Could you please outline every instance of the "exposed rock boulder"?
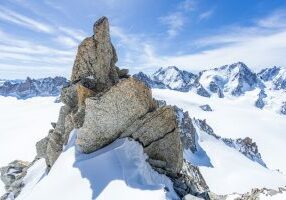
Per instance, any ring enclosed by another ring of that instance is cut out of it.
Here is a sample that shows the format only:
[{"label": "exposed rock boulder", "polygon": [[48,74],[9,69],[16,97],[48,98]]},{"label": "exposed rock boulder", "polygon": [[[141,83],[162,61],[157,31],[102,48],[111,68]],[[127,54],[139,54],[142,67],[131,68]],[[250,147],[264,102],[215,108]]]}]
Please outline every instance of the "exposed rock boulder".
[{"label": "exposed rock boulder", "polygon": [[180,133],[179,135],[178,129],[177,129],[170,133],[169,133],[163,138],[157,141],[152,142],[149,146],[145,147],[144,150],[151,159],[165,161],[167,165],[166,166],[166,170],[171,172],[172,173],[178,173],[181,171],[183,162],[183,155],[182,146],[180,138]]},{"label": "exposed rock boulder", "polygon": [[72,108],[77,106],[78,102],[77,92],[76,89],[76,85],[72,84],[71,84],[67,86],[62,89],[61,94],[61,102],[68,106]]},{"label": "exposed rock boulder", "polygon": [[152,98],[150,89],[148,88],[142,83],[132,78],[130,78],[120,82],[104,94],[91,98],[86,99],[86,105],[84,123],[82,128],[80,128],[77,139],[77,143],[84,152],[88,153],[96,150],[110,143],[120,136],[121,133],[137,119],[143,116],[148,112],[154,110],[155,103]]},{"label": "exposed rock boulder", "polygon": [[197,147],[196,142],[197,135],[195,127],[194,127],[192,119],[190,117],[188,112],[187,111],[185,112],[181,109],[176,106],[175,107],[176,115],[178,126],[180,130],[180,135],[184,150],[185,149],[190,149],[193,153],[197,151]]},{"label": "exposed rock boulder", "polygon": [[78,102],[79,106],[84,106],[85,104],[85,99],[92,96],[95,96],[96,93],[92,90],[80,84],[77,84],[77,90],[78,98]]},{"label": "exposed rock boulder", "polygon": [[130,136],[141,143],[144,147],[150,144],[154,141],[158,140],[162,138],[167,134],[173,131],[174,131],[177,126],[175,113],[173,107],[169,106],[165,106],[158,109],[152,112],[146,114],[143,118],[136,121],[130,126],[122,133],[121,137],[130,137]]},{"label": "exposed rock boulder", "polygon": [[46,137],[42,139],[36,143],[37,158],[46,158],[47,149],[48,141],[49,143],[49,139],[50,138]]},{"label": "exposed rock boulder", "polygon": [[53,130],[49,133],[48,137],[49,139],[47,144],[46,155],[46,162],[48,167],[51,167],[57,159],[61,153],[63,149],[63,142],[62,137],[60,133]]},{"label": "exposed rock boulder", "polygon": [[123,79],[121,78],[128,78],[131,76],[127,73],[129,73],[129,70],[127,69],[119,69],[117,66],[116,68],[119,78]]},{"label": "exposed rock boulder", "polygon": [[6,193],[0,198],[3,199],[13,199],[17,197],[24,185],[23,180],[24,176],[25,176],[30,165],[30,163],[28,162],[17,160],[14,161],[8,164],[8,166],[2,167],[0,168],[1,178],[1,179],[5,185]]}]

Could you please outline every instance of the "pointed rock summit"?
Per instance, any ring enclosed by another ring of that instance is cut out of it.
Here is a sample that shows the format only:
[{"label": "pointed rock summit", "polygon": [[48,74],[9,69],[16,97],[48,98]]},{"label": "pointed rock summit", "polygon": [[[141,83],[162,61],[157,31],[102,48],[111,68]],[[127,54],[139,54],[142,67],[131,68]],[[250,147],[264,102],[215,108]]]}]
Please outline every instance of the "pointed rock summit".
[{"label": "pointed rock summit", "polygon": [[79,81],[84,78],[92,78],[97,90],[102,90],[103,88],[107,88],[117,83],[119,79],[118,75],[118,71],[115,65],[117,61],[117,57],[115,49],[112,44],[110,39],[109,28],[109,23],[107,17],[102,17],[95,23],[93,28],[94,34],[93,36],[87,38],[79,45],[78,50],[74,64],[72,72],[71,81],[75,82]]}]

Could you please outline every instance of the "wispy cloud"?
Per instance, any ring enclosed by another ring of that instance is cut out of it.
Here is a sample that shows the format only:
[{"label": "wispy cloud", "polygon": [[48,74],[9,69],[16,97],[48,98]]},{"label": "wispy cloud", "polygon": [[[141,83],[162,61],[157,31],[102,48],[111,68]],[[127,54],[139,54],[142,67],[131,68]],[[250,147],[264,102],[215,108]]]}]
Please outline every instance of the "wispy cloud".
[{"label": "wispy cloud", "polygon": [[258,20],[257,21],[258,26],[265,28],[285,28],[286,26],[286,10],[280,10],[278,11],[277,11],[268,16],[268,17]]},{"label": "wispy cloud", "polygon": [[181,12],[176,12],[169,15],[162,17],[159,18],[160,22],[165,25],[167,26],[167,31],[169,38],[171,38],[177,35],[178,33],[182,28],[184,24],[185,20],[185,18]]},{"label": "wispy cloud", "polygon": [[53,33],[54,31],[54,29],[50,26],[46,24],[33,19],[15,12],[4,7],[0,6],[0,19],[7,22],[14,23],[18,25],[26,27],[35,31],[38,31],[48,33]]},{"label": "wispy cloud", "polygon": [[203,12],[198,16],[199,20],[204,20],[208,19],[213,15],[214,11],[215,10],[211,9],[210,10]]},{"label": "wispy cloud", "polygon": [[59,73],[60,75],[64,68],[67,75],[67,69],[69,69],[73,62],[75,54],[75,49],[65,50],[55,48],[48,46],[42,45],[37,42],[20,39],[13,35],[6,33],[2,30],[0,30],[0,67],[3,72],[3,66],[6,71],[9,70],[9,66],[11,66],[10,70],[15,69],[18,65],[18,69],[22,69],[23,72],[30,73],[32,68],[36,67],[40,70],[40,69],[53,68],[54,71],[53,74]]},{"label": "wispy cloud", "polygon": [[78,29],[70,28],[62,26],[61,26],[57,28],[59,29],[59,30],[68,35],[79,41],[81,41],[88,35],[83,31]]},{"label": "wispy cloud", "polygon": [[182,1],[181,3],[179,3],[178,7],[180,10],[191,11],[195,10],[197,6],[198,3],[197,0],[186,0]]},{"label": "wispy cloud", "polygon": [[[286,59],[285,55],[286,49],[286,27],[274,30],[270,25],[262,27],[261,22],[271,18],[277,18],[275,12],[273,14],[265,18],[255,20],[252,26],[230,26],[222,27],[215,34],[201,38],[191,42],[203,48],[196,53],[187,53],[179,55],[165,55],[161,53],[159,46],[152,42],[148,42],[143,45],[147,38],[141,38],[134,35],[131,36],[125,33],[122,34],[126,36],[124,45],[130,45],[134,49],[136,49],[136,54],[129,54],[130,60],[130,64],[135,63],[140,67],[134,70],[154,71],[154,67],[174,65],[192,71],[196,71],[239,61],[245,62],[253,68],[258,70],[265,67],[276,65],[286,66]],[[278,24],[284,24],[284,17],[280,17],[275,23],[275,27],[284,27]],[[133,42],[129,43],[128,38],[132,38]]]}]

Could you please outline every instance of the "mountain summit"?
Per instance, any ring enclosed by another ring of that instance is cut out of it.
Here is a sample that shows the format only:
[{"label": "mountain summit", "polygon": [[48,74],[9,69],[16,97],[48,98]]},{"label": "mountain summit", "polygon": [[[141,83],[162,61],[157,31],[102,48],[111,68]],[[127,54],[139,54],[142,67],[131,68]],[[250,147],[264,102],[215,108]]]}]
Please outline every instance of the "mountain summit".
[{"label": "mountain summit", "polygon": [[[94,35],[83,40],[78,49],[71,76],[71,82],[61,90],[61,100],[64,105],[61,107],[57,123],[52,123],[53,128],[49,131],[48,135],[36,144],[37,154],[35,160],[30,163],[24,163],[16,161],[1,169],[2,178],[5,182],[7,193],[1,198],[8,199],[15,197],[29,199],[59,199],[64,196],[69,198],[70,188],[85,179],[90,182],[91,192],[91,197],[86,198],[85,190],[75,194],[76,199],[90,199],[107,198],[103,195],[114,195],[104,193],[105,190],[113,190],[126,195],[131,199],[137,196],[147,199],[158,199],[158,194],[164,195],[166,199],[180,199],[186,196],[200,197],[206,199],[210,199],[211,194],[198,168],[192,165],[182,158],[184,149],[191,149],[196,152],[194,133],[184,133],[181,123],[188,120],[179,120],[176,108],[162,103],[152,98],[151,90],[144,83],[128,76],[128,70],[116,68],[117,57],[116,52],[111,42],[109,32],[109,23],[107,17],[102,17],[94,24]],[[191,84],[195,76],[189,73],[181,74],[171,68],[167,70],[173,73],[158,72],[156,78],[160,80],[172,81],[176,80],[176,76]],[[54,187],[55,183],[68,186],[59,192]],[[123,184],[116,183],[119,178]],[[81,173],[82,179],[77,175]],[[66,169],[69,174],[65,174]]]}]

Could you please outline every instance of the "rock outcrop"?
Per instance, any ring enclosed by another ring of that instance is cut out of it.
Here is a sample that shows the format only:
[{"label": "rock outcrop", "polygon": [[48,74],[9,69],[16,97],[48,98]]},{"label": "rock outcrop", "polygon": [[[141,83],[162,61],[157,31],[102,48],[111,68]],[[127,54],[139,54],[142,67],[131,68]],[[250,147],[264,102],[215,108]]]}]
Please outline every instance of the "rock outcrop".
[{"label": "rock outcrop", "polygon": [[286,115],[286,102],[283,102],[282,106],[281,107],[280,113],[284,115]]},{"label": "rock outcrop", "polygon": [[6,192],[0,199],[12,199],[16,198],[21,191],[21,190],[24,186],[23,178],[24,178],[30,165],[30,163],[28,162],[17,160],[14,161],[8,164],[8,166],[2,167],[0,168],[1,178],[2,182],[5,184],[5,188]]},{"label": "rock outcrop", "polygon": [[143,84],[131,78],[121,81],[105,93],[88,99],[86,101],[86,107],[83,127],[79,129],[79,133],[77,139],[77,143],[85,153],[92,152],[112,142],[119,137],[126,127],[130,126],[135,120],[143,116],[148,112],[154,109],[155,104],[151,96],[151,91]]},{"label": "rock outcrop", "polygon": [[207,104],[203,104],[205,105],[198,106],[204,111],[209,112],[213,111],[211,107]]},{"label": "rock outcrop", "polygon": [[52,123],[52,128],[49,132],[48,136],[39,141],[36,145],[37,153],[36,159],[45,158],[48,170],[52,167],[62,152],[65,144],[67,144],[70,132],[74,129],[78,129],[76,140],[77,145],[83,153],[90,153],[102,148],[120,138],[129,137],[140,143],[143,147],[144,151],[148,156],[148,160],[151,166],[160,173],[167,175],[174,182],[174,188],[180,197],[190,194],[201,197],[205,199],[209,199],[207,186],[197,167],[192,166],[184,161],[183,156],[183,149],[190,149],[194,152],[196,148],[192,122],[187,112],[172,106],[167,106],[165,102],[158,101],[152,98],[152,94],[151,89],[142,82],[129,76],[128,70],[116,68],[117,57],[116,52],[110,40],[108,18],[102,17],[94,24],[94,35],[85,39],[79,46],[75,62],[72,71],[71,82],[62,89],[61,96],[61,100],[64,104],[60,110],[58,119],[56,123]]},{"label": "rock outcrop", "polygon": [[115,64],[117,61],[117,57],[116,52],[110,40],[109,27],[109,23],[107,17],[101,17],[94,25],[94,35],[85,39],[79,46],[75,62],[73,68],[71,79],[72,82],[75,82],[87,77],[92,78],[96,86],[97,91],[111,86],[118,82],[119,77],[117,71]]},{"label": "rock outcrop", "polygon": [[256,100],[255,105],[256,107],[262,109],[265,105],[265,101],[264,100],[267,96],[267,95],[264,90],[261,90],[258,95],[258,99]]}]

